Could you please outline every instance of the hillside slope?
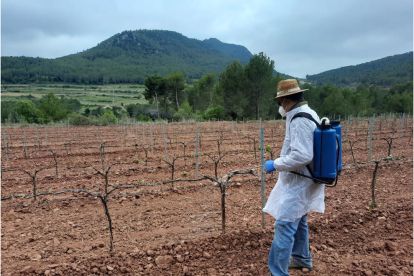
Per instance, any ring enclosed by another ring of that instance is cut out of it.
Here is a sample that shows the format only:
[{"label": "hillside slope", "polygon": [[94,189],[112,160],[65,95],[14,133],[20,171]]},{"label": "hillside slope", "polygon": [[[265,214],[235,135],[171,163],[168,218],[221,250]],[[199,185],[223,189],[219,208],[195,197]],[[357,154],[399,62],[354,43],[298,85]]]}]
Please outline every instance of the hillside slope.
[{"label": "hillside slope", "polygon": [[347,86],[361,84],[373,84],[385,87],[407,82],[413,80],[413,52],[409,52],[403,54],[391,56],[365,63],[353,66],[348,66],[328,71],[313,75],[306,75],[307,80],[317,84],[318,86],[330,83],[340,86]]},{"label": "hillside slope", "polygon": [[226,66],[236,60],[243,64],[247,63],[252,55],[245,47],[237,45],[223,43],[216,39],[210,39],[202,41],[188,38],[177,32],[156,30],[139,30],[137,31],[126,31],[115,35],[94,47],[83,52],[54,59],[33,58],[25,57],[2,57],[2,82],[60,81],[67,82],[100,84],[111,83],[143,83],[146,77],[151,74],[157,74],[165,76],[176,70],[181,71],[190,79],[200,78],[203,74],[213,72],[218,74],[226,69]]}]

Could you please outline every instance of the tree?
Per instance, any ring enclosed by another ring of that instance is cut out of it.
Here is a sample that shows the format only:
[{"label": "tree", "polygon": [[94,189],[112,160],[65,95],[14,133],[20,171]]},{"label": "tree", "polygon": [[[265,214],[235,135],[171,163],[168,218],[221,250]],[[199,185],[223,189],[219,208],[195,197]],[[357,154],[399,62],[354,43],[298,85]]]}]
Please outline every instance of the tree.
[{"label": "tree", "polygon": [[127,114],[131,117],[135,117],[136,119],[139,115],[148,116],[152,119],[153,118],[157,118],[157,110],[155,105],[145,104],[146,105],[138,104],[130,104],[125,107]]},{"label": "tree", "polygon": [[304,92],[304,97],[308,102],[309,106],[313,109],[318,113],[319,113],[319,110],[323,102],[323,100],[320,96],[320,89],[319,87],[317,88],[307,83],[303,87],[303,89],[309,89],[308,91]]},{"label": "tree", "polygon": [[281,118],[281,116],[278,111],[278,105],[276,105],[276,100],[278,83],[282,80],[284,79],[278,72],[277,75],[272,77],[271,81],[270,79],[269,94],[265,96],[270,100],[266,100],[262,102],[262,110],[264,111],[268,110],[261,115],[264,115],[268,118],[273,118],[278,117],[276,118]]},{"label": "tree", "polygon": [[331,86],[327,86],[328,91],[328,95],[324,100],[324,101],[320,110],[320,115],[325,116],[332,116],[333,114],[338,115],[342,115],[342,116],[346,115],[346,111],[344,109],[344,97],[339,88],[329,85]]},{"label": "tree", "polygon": [[216,84],[216,74],[214,73],[209,73],[204,75],[203,75],[199,81],[198,80],[197,84],[200,90],[200,98],[205,101],[206,106],[213,104],[213,100],[214,88]]},{"label": "tree", "polygon": [[88,117],[89,116],[91,112],[89,108],[86,108],[84,112],[84,116]]},{"label": "tree", "polygon": [[173,71],[167,78],[166,83],[167,81],[167,88],[173,92],[175,96],[176,106],[177,104],[177,111],[179,108],[179,98],[183,98],[183,92],[186,86],[185,75],[181,72]]},{"label": "tree", "polygon": [[379,112],[383,107],[382,105],[384,100],[384,98],[387,93],[388,92],[384,89],[381,89],[379,86],[373,85],[369,87],[370,95],[373,99],[372,107],[377,111]]},{"label": "tree", "polygon": [[62,108],[60,99],[56,97],[53,93],[48,93],[48,94],[44,96],[40,99],[39,108],[40,112],[41,110],[41,117],[42,121],[46,123],[52,120],[55,121],[61,120],[61,119],[65,118],[68,113],[68,111]]},{"label": "tree", "polygon": [[166,82],[163,77],[160,76],[156,74],[154,75],[148,76],[145,80],[145,84],[146,88],[143,94],[144,94],[145,99],[150,101],[151,104],[155,101],[157,108],[157,113],[159,119],[160,117],[159,107],[158,104],[159,104],[158,97],[162,95],[165,95],[166,91]]},{"label": "tree", "polygon": [[387,96],[386,106],[386,110],[389,111],[401,113],[408,113],[408,112],[412,113],[413,111],[413,94],[411,93],[405,92],[401,94],[396,94]]},{"label": "tree", "polygon": [[113,106],[112,109],[113,113],[117,118],[120,117],[121,117],[122,107],[117,106]]},{"label": "tree", "polygon": [[399,84],[392,87],[389,91],[385,98],[386,105],[385,106],[385,110],[389,111],[396,112],[404,113],[413,112],[413,80],[404,84]]},{"label": "tree", "polygon": [[214,73],[210,73],[202,76],[199,80],[195,82],[193,86],[186,89],[189,102],[193,105],[194,112],[198,111],[204,112],[213,100],[214,91],[216,83],[216,77]]},{"label": "tree", "polygon": [[16,107],[15,111],[29,123],[38,123],[39,121],[39,114],[42,113],[38,110],[33,102],[29,100],[21,100],[16,103]]},{"label": "tree", "polygon": [[60,100],[61,104],[61,108],[70,111],[75,112],[81,110],[82,105],[81,105],[80,101],[76,99],[72,99],[66,98],[63,96],[61,96]]},{"label": "tree", "polygon": [[186,90],[187,98],[188,102],[192,104],[193,111],[195,114],[196,110],[196,106],[198,108],[197,102],[198,104],[199,102],[199,90],[196,81],[196,83],[193,84],[193,86],[189,86]]},{"label": "tree", "polygon": [[364,114],[373,114],[373,110],[371,107],[374,101],[374,97],[373,97],[369,94],[371,94],[369,90],[366,86],[362,85],[359,85],[356,90],[354,94],[351,97],[351,102],[353,107],[354,113],[354,114],[358,115],[357,114],[362,112]]},{"label": "tree", "polygon": [[10,117],[17,117],[17,114],[15,110],[16,108],[16,102],[14,101],[6,101],[2,100],[1,103],[1,122],[4,123],[6,122],[6,119],[13,119]]},{"label": "tree", "polygon": [[245,75],[247,79],[248,83],[248,88],[245,95],[251,102],[255,104],[255,109],[253,113],[258,120],[260,116],[260,105],[263,100],[267,99],[270,89],[270,82],[273,74],[274,66],[274,61],[271,60],[262,52],[254,55],[246,66],[245,69]]},{"label": "tree", "polygon": [[226,110],[226,114],[230,116],[234,119],[242,117],[244,112],[245,107],[249,104],[248,98],[244,97],[243,92],[245,88],[245,82],[244,67],[239,62],[235,61],[233,63],[227,66],[226,71],[220,74],[219,83],[216,92],[219,104],[223,105],[224,109]]},{"label": "tree", "polygon": [[97,108],[90,111],[90,114],[94,116],[99,116],[103,114],[105,110],[104,110],[102,106],[98,106]]}]

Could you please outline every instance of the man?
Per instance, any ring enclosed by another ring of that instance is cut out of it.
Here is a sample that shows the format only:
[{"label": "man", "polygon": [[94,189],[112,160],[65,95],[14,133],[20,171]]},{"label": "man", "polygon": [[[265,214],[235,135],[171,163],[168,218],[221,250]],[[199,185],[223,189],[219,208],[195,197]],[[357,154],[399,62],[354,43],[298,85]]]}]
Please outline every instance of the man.
[{"label": "man", "polygon": [[[324,185],[317,184],[311,179],[291,173],[293,171],[310,176],[311,175],[306,166],[308,164],[313,170],[313,152],[314,132],[316,128],[316,124],[307,118],[299,117],[291,119],[298,112],[307,112],[320,124],[319,116],[311,109],[303,98],[303,92],[307,90],[300,90],[296,79],[288,79],[279,82],[278,86],[277,99],[279,106],[279,111],[282,117],[286,117],[286,133],[280,157],[275,160],[273,166],[279,173],[279,178],[270,195],[263,211],[273,216],[276,220],[274,231],[274,239],[269,253],[268,266],[273,276],[288,275],[288,269],[301,268],[312,269],[312,259],[309,249],[309,241],[308,228],[306,220],[308,211],[323,212],[325,208],[324,199]],[[292,255],[293,261],[289,261]]]}]

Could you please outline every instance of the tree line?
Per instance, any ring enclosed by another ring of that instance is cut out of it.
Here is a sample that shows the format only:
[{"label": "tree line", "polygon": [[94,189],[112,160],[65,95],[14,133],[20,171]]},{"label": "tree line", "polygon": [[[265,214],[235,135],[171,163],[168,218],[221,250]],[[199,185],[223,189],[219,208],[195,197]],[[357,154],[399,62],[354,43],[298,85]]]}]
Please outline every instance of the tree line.
[{"label": "tree line", "polygon": [[[144,95],[149,104],[130,104],[122,107],[114,106],[105,108],[97,107],[93,109],[87,108],[81,113],[81,105],[78,100],[61,97],[57,98],[51,93],[39,99],[32,97],[23,97],[18,102],[2,101],[2,123],[11,118],[14,122],[24,121],[31,123],[45,123],[67,119],[76,125],[85,125],[96,124],[103,125],[115,123],[117,119],[132,118],[139,121],[168,120],[232,120],[255,119],[280,119],[276,98],[278,82],[285,78],[278,74],[274,76],[274,61],[262,53],[254,55],[245,66],[235,60],[217,77],[215,73],[208,73],[203,75],[191,84],[187,83],[185,74],[180,71],[174,71],[165,77],[155,74],[147,76],[145,80],[145,90]],[[304,93],[305,99],[314,110],[321,116],[333,117],[355,115],[368,116],[385,112],[400,113],[413,113],[413,80],[405,83],[395,85],[388,89],[373,85],[360,85],[354,89],[348,88],[340,88],[331,84],[315,87],[308,83],[302,84],[301,88],[310,90]]]},{"label": "tree line", "polygon": [[227,66],[226,70],[220,74],[218,80],[215,73],[205,74],[191,85],[186,85],[183,73],[175,71],[165,78],[155,74],[147,77],[145,81],[146,89],[144,95],[148,101],[156,106],[156,118],[162,118],[166,119],[175,118],[176,120],[185,119],[240,119],[245,118],[258,119],[259,117],[268,118],[277,115],[274,108],[274,102],[270,101],[276,96],[278,82],[283,79],[280,75],[274,76],[274,61],[262,53],[254,55],[245,66],[236,61]]},{"label": "tree line", "polygon": [[[285,78],[273,74],[274,66],[274,61],[270,60],[265,54],[260,53],[253,56],[247,65],[243,65],[236,61],[227,66],[226,70],[217,79],[215,74],[205,74],[191,86],[186,85],[184,75],[179,72],[174,72],[166,78],[156,75],[148,76],[145,82],[146,89],[144,94],[146,99],[152,104],[156,105],[156,112],[145,114],[152,117],[178,120],[183,119],[222,119],[229,120],[256,119],[260,118],[267,119],[280,118],[276,100],[278,82]],[[315,87],[308,83],[301,85],[302,89],[309,89],[304,95],[310,106],[322,116],[343,116],[353,115],[370,116],[384,112],[403,113],[413,113],[413,80],[402,84],[397,84],[388,89],[375,85],[361,84],[354,89],[350,88],[340,88],[331,84]]]},{"label": "tree line", "polygon": [[337,87],[331,84],[316,88],[308,84],[302,86],[310,90],[305,93],[305,99],[307,99],[310,105],[319,115],[326,116],[341,115],[342,117],[352,115],[370,116],[387,112],[396,113],[413,113],[413,80],[402,84],[395,85],[389,89],[374,85],[360,85],[354,89],[347,88],[343,89]]},{"label": "tree line", "polygon": [[61,98],[56,97],[52,92],[43,96],[39,99],[32,96],[21,96],[19,101],[1,101],[1,110],[2,124],[8,120],[12,120],[14,122],[22,122],[40,124],[46,124],[53,121],[56,122],[64,119],[74,112],[78,112],[81,108],[81,103],[76,99],[65,98],[63,95]]}]

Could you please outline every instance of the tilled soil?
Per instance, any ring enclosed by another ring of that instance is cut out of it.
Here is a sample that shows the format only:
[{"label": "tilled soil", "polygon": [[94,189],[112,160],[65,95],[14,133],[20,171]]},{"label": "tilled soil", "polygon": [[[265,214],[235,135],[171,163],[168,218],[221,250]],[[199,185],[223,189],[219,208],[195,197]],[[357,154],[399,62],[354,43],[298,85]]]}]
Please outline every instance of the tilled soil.
[{"label": "tilled soil", "polygon": [[[101,200],[83,193],[68,193],[59,195],[38,197],[36,201],[20,198],[2,200],[2,242],[2,275],[268,275],[267,259],[273,236],[274,219],[266,213],[264,228],[262,226],[260,170],[256,169],[256,176],[246,175],[234,176],[226,190],[226,233],[222,232],[220,193],[218,185],[206,180],[135,188],[116,191],[108,200],[108,207],[112,220],[115,249],[110,253],[108,223]],[[343,158],[344,167],[337,188],[326,188],[326,210],[324,214],[310,213],[308,217],[311,250],[314,264],[313,271],[292,271],[290,275],[413,275],[413,183],[412,140],[407,138],[394,144],[391,153],[403,159],[381,162],[376,177],[375,196],[376,208],[370,210],[368,203],[372,201],[371,186],[375,163],[353,165],[350,150],[344,143]],[[66,189],[83,189],[97,193],[102,192],[104,178],[91,168],[59,169],[58,176],[54,168],[39,172],[37,189],[41,192],[53,192]],[[150,162],[147,167],[143,163],[114,166],[109,179],[111,187],[161,181],[171,179],[171,167],[162,160]],[[236,140],[222,145],[221,151],[239,152],[239,154],[226,156],[219,165],[219,175],[238,169],[260,165],[260,156],[255,159],[249,143]],[[23,172],[3,172],[2,197],[19,194],[32,194],[31,178]],[[59,167],[92,164],[98,167],[100,161],[99,152],[82,149],[74,152],[70,159],[63,153],[58,153]],[[53,156],[41,155],[26,159],[22,152],[10,159],[9,169],[25,168],[36,161],[37,168],[53,164]],[[174,179],[181,178],[193,179],[195,164],[193,159],[178,160]],[[136,151],[128,148],[108,152],[109,163],[136,158]],[[207,156],[200,159],[200,174],[214,176],[214,164]],[[368,153],[363,142],[356,143],[353,150],[356,160],[365,160]],[[387,148],[378,141],[373,146],[373,157],[386,157]],[[267,198],[276,181],[277,173],[266,177],[265,193]],[[214,152],[215,144],[204,142],[204,152]],[[155,149],[155,155],[163,153],[163,145]],[[170,151],[170,158],[182,153]],[[189,154],[193,154],[194,147],[188,147]],[[281,144],[281,136],[275,142]]]}]

